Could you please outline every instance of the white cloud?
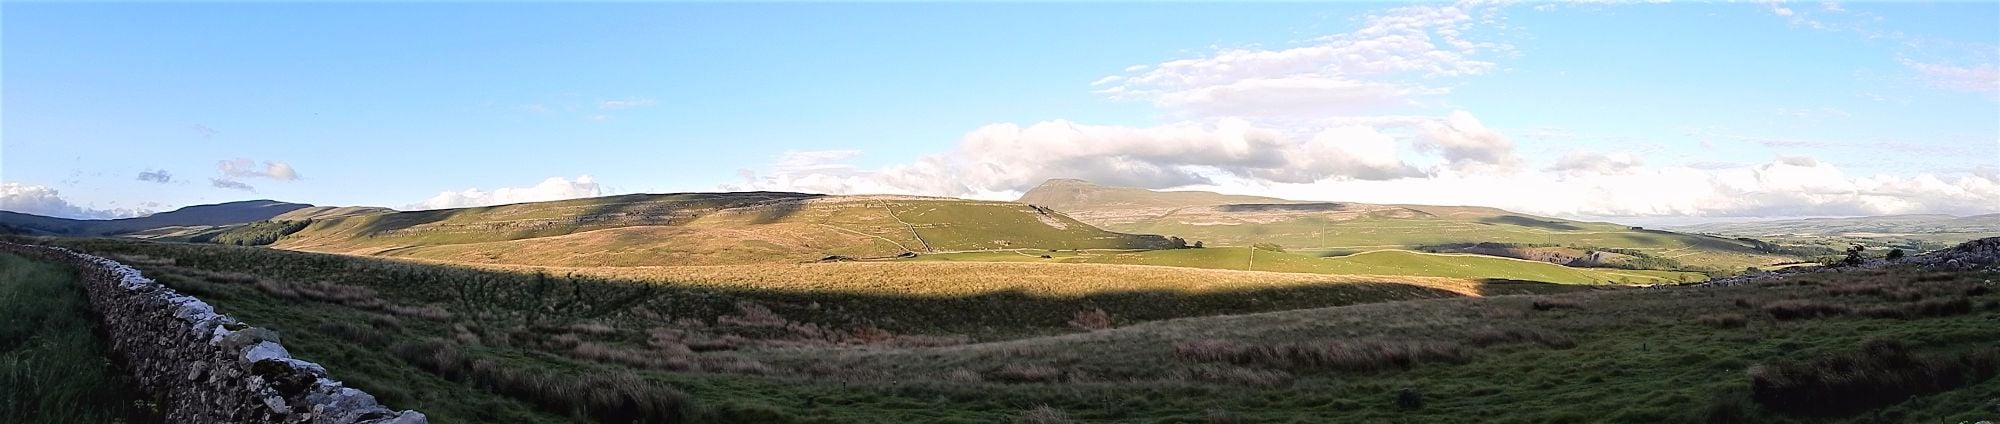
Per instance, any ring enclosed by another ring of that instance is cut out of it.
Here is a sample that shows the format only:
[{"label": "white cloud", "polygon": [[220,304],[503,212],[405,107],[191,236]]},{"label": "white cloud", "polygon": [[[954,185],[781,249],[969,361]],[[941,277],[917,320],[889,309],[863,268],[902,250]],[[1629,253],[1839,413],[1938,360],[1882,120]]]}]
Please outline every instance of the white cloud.
[{"label": "white cloud", "polygon": [[[843,194],[884,193],[953,196],[1008,200],[1048,178],[1080,178],[1106,184],[1155,188],[1191,188],[1312,200],[1493,206],[1529,213],[1568,216],[1811,216],[1919,213],[1976,214],[2000,212],[2000,171],[1950,177],[1933,174],[1852,176],[1829,163],[1805,156],[1778,157],[1765,164],[1713,163],[1652,167],[1630,152],[1572,153],[1541,168],[1491,174],[1483,167],[1499,156],[1501,164],[1526,159],[1477,153],[1494,142],[1472,142],[1459,154],[1470,167],[1448,160],[1428,169],[1405,162],[1405,143],[1425,143],[1423,133],[1408,141],[1370,127],[1340,127],[1323,130],[1306,139],[1291,139],[1239,121],[1212,126],[1181,124],[1151,128],[1103,127],[1053,121],[1022,127],[1001,123],[972,132],[955,151],[927,156],[913,162],[865,171],[844,163],[854,151],[788,152],[765,176],[744,172],[745,182],[722,187],[731,190],[777,190]],[[1499,136],[1496,132],[1469,125],[1452,125],[1447,118],[1437,125],[1459,142]]]},{"label": "white cloud", "polygon": [[[1092,91],[1109,98],[1147,101],[1185,122],[1147,127],[1093,125],[1057,120],[1029,124],[995,123],[968,132],[955,147],[899,164],[867,169],[852,165],[856,150],[791,151],[760,172],[741,171],[742,183],[722,185],[728,190],[778,190],[843,194],[886,193],[1009,199],[1049,178],[1080,178],[1105,184],[1151,188],[1190,188],[1315,200],[1495,206],[1524,212],[1568,216],[1804,216],[1927,213],[1970,214],[2000,212],[2000,175],[1854,176],[1812,157],[1781,157],[1762,164],[1722,161],[1650,166],[1634,152],[1580,152],[1556,158],[1522,158],[1511,134],[1487,126],[1468,111],[1455,111],[1441,117],[1411,115],[1444,108],[1457,78],[1497,72],[1496,58],[1513,54],[1513,46],[1473,32],[1507,29],[1490,4],[1406,6],[1364,19],[1359,29],[1286,48],[1228,47],[1190,58],[1133,66],[1091,82]],[[1709,147],[1712,141],[1753,142],[1769,147],[1883,148],[1877,144],[1740,136],[1699,131],[1687,134]],[[1977,68],[1911,66],[1941,79],[1941,86],[1963,87],[1992,78]],[[1771,4],[1768,8],[1801,26],[1838,31],[1810,18],[1840,11],[1837,5],[1797,9]],[[1777,110],[1777,115],[1804,118],[1849,118],[1848,111],[1824,107]],[[1540,128],[1513,134],[1544,142],[1577,139],[1569,130]]]},{"label": "white cloud", "polygon": [[0,210],[4,210],[37,215],[77,219],[107,219],[143,216],[152,212],[140,209],[117,209],[99,210],[72,204],[61,197],[59,191],[51,187],[7,182],[0,184]]},{"label": "white cloud", "polygon": [[1414,98],[1447,93],[1450,87],[1437,85],[1439,78],[1486,74],[1498,66],[1479,57],[1513,50],[1510,44],[1474,40],[1466,35],[1475,24],[1499,20],[1480,3],[1469,2],[1452,5],[1408,6],[1366,18],[1360,28],[1348,33],[1319,38],[1304,46],[1276,50],[1254,47],[1221,49],[1207,56],[1127,68],[1124,75],[1107,76],[1093,83],[1099,93],[1113,98],[1149,100],[1161,107],[1191,115],[1212,116],[1307,115],[1372,110],[1411,103]]},{"label": "white cloud", "polygon": [[620,100],[603,100],[598,102],[598,108],[608,110],[628,109],[656,105],[656,100],[648,98],[629,98]]},{"label": "white cloud", "polygon": [[283,161],[263,161],[260,168],[257,161],[247,158],[234,159],[218,161],[218,170],[228,177],[241,178],[267,178],[280,181],[293,181],[301,177],[290,164]]},{"label": "white cloud", "polygon": [[1440,153],[1445,160],[1460,170],[1482,169],[1508,170],[1518,164],[1520,159],[1514,152],[1514,144],[1507,136],[1486,127],[1470,113],[1463,111],[1454,111],[1447,119],[1426,122],[1421,125],[1419,147]]},{"label": "white cloud", "polygon": [[1471,176],[1447,172],[1435,178],[1386,181],[1329,181],[1312,184],[1276,185],[1236,181],[1196,188],[1304,199],[1391,203],[1484,205],[1528,213],[1567,216],[1675,216],[1742,217],[1868,215],[1916,213],[1979,214],[2000,212],[2000,176],[1975,173],[1952,177],[1927,174],[1912,176],[1850,176],[1833,165],[1808,158],[1786,158],[1759,165],[1716,167],[1712,169],[1678,166],[1651,168],[1629,163],[1619,172],[1574,179],[1560,171]]},{"label": "white cloud", "polygon": [[1606,153],[1572,152],[1558,159],[1555,164],[1544,170],[1557,173],[1567,177],[1586,177],[1600,175],[1621,175],[1628,174],[1643,166],[1644,162],[1638,156],[1628,153]]},{"label": "white cloud", "polygon": [[1153,188],[1166,188],[1214,183],[1219,178],[1233,178],[1267,184],[1303,184],[1331,180],[1390,180],[1426,177],[1447,166],[1465,173],[1512,169],[1521,162],[1507,136],[1485,127],[1472,114],[1460,111],[1444,118],[1392,117],[1328,121],[1336,124],[1304,131],[1284,131],[1229,117],[1209,123],[1186,122],[1146,128],[1082,124],[1058,119],[1025,126],[1009,123],[991,124],[967,133],[953,150],[921,157],[913,162],[864,171],[847,163],[858,151],[788,152],[762,173],[743,171],[743,182],[724,185],[723,189],[798,191],[830,193],[883,193],[1004,198],[1053,178],[1079,178],[1107,184]]},{"label": "white cloud", "polygon": [[460,191],[447,191],[415,204],[409,205],[407,208],[421,210],[471,207],[530,202],[548,201],[602,196],[606,192],[590,175],[582,175],[573,180],[561,177],[551,177],[533,186],[525,187],[506,187],[488,191],[484,191],[477,188],[470,188]]},{"label": "white cloud", "polygon": [[2000,96],[2000,66],[1991,63],[1968,66],[1959,66],[1937,63],[1926,63],[1902,58],[1903,64],[1919,73],[1923,80],[1934,87],[1985,94],[1992,96]]}]

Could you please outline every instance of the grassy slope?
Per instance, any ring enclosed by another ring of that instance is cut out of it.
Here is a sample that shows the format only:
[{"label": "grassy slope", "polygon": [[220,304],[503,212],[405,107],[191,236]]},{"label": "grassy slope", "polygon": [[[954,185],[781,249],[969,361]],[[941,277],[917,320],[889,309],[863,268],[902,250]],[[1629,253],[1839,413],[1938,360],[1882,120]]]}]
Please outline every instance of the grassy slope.
[{"label": "grassy slope", "polygon": [[1680,282],[1684,278],[1690,281],[1706,278],[1696,273],[1575,268],[1541,262],[1465,254],[1435,254],[1395,250],[1380,250],[1332,258],[1321,258],[1242,247],[1219,247],[1215,248],[1142,251],[1021,251],[964,253],[920,256],[913,261],[984,261],[1129,264],[1300,273],[1352,275],[1388,275],[1486,279],[1503,279],[1578,284],[1620,282],[1643,284]]},{"label": "grassy slope", "polygon": [[[1425,422],[1477,416],[1483,422],[1707,422],[1735,417],[1731,422],[1972,422],[1999,415],[2000,380],[1988,380],[1942,393],[1900,396],[1867,414],[1821,417],[1780,414],[1752,402],[1748,367],[1808,360],[1822,354],[1858,351],[1866,339],[1899,339],[1925,353],[1988,350],[2000,332],[1989,320],[2000,319],[2000,297],[1989,290],[1968,297],[1975,308],[1962,314],[1898,319],[1849,315],[1780,321],[1760,306],[1783,299],[1806,299],[1857,308],[1908,304],[1885,296],[1834,296],[1832,288],[1847,284],[1887,284],[1899,288],[1925,280],[1934,299],[1954,298],[1994,274],[1940,274],[1900,271],[1800,276],[1790,283],[1763,287],[1601,292],[1558,296],[1431,300],[1156,322],[1100,332],[948,348],[827,353],[770,352],[767,361],[831,362],[834,369],[885,370],[897,375],[945,375],[961,369],[990,370],[1003,364],[1045,366],[1061,373],[1054,384],[964,383],[923,387],[942,398],[978,401],[954,406],[966,419],[1005,419],[1004,408],[1048,404],[1080,420],[1197,422],[1221,415],[1247,422],[1283,421],[1306,417],[1329,422]],[[1176,353],[1178,343],[1208,339],[1235,346],[1267,346],[1318,340],[1366,340],[1463,342],[1464,358],[1421,361],[1405,369],[1345,370],[1276,362],[1210,363]],[[1510,332],[1535,335],[1544,340],[1476,347],[1469,339]],[[1400,391],[1421,392],[1422,407],[1399,407]],[[1733,317],[1744,322],[1741,327],[1720,327],[1702,322],[1712,317]],[[1559,302],[1569,307],[1544,310],[1536,302]]]},{"label": "grassy slope", "polygon": [[1050,214],[1016,203],[905,197],[828,197],[791,193],[698,193],[694,194],[633,195],[476,208],[372,214],[322,219],[273,246],[280,248],[473,262],[558,266],[709,265],[814,261],[827,256],[888,257],[907,251],[959,251],[1026,247],[1063,249],[1156,247],[1165,242],[1161,237],[1110,233],[1057,214]]},{"label": "grassy slope", "polygon": [[19,256],[0,253],[0,422],[24,423],[107,422],[143,417],[126,415],[122,405],[129,405],[135,398],[127,388],[128,383],[111,364],[105,345],[91,332],[94,325],[86,301],[71,272],[56,265],[34,262]]},{"label": "grassy slope", "polygon": [[[570,358],[578,339],[628,349],[644,349],[660,331],[728,334],[728,338],[753,341],[774,337],[769,327],[729,325],[720,317],[737,313],[745,302],[795,320],[787,330],[807,324],[830,331],[870,328],[920,336],[994,338],[1071,332],[1072,313],[1102,308],[1121,324],[1208,314],[1231,314],[1410,299],[1579,290],[1569,286],[1482,283],[1455,279],[1413,278],[1405,283],[1378,282],[1370,278],[1110,265],[847,263],[759,266],[561,269],[502,266],[472,267],[243,247],[146,242],[110,239],[68,239],[55,242],[120,259],[167,285],[205,299],[225,313],[280,332],[293,355],[327,365],[333,376],[377,395],[391,406],[422,410],[439,422],[564,422],[563,413],[534,406],[535,399],[499,393],[435,373],[393,353],[401,343],[437,338],[468,358],[499,361],[512,369],[553,371],[577,377],[637,373],[652,381],[672,382],[702,401],[705,421],[770,423],[768,398],[790,406],[807,397],[855,403],[847,421],[865,421],[880,408],[903,410],[887,416],[910,418],[932,413],[938,400],[927,395],[845,390],[838,383],[756,378],[707,371],[667,372],[634,369]],[[702,362],[729,361],[756,348],[746,346],[699,353]],[[985,287],[951,284],[965,281],[1008,283]],[[592,300],[572,305],[573,287]],[[841,284],[869,289],[841,291],[821,284]],[[598,326],[586,333],[568,330],[572,324]],[[546,271],[547,278],[507,271]],[[635,303],[618,300],[632,293],[642,294]],[[419,308],[438,308],[436,313],[404,313]],[[647,357],[668,357],[672,352],[646,352]],[[995,274],[1027,278],[994,279]]]},{"label": "grassy slope", "polygon": [[1051,181],[1048,189],[1038,188],[1023,196],[1022,202],[1046,204],[1112,231],[1179,236],[1213,245],[1249,245],[1255,243],[1275,243],[1296,251],[1321,251],[1341,253],[1388,248],[1413,249],[1428,245],[1484,242],[1561,244],[1589,248],[1630,248],[1678,260],[1684,264],[1732,270],[1784,262],[1792,259],[1757,252],[1750,245],[1730,239],[1652,230],[1637,230],[1618,224],[1573,221],[1525,215],[1492,208],[1451,206],[1340,204],[1357,212],[1285,213],[1228,210],[1228,205],[1254,200],[1263,203],[1305,204],[1297,201],[1223,195],[1204,192],[1154,192],[1131,188],[1097,186],[1075,181]]},{"label": "grassy slope", "polygon": [[[875,345],[754,344],[693,354],[699,358],[757,361],[746,371],[635,371],[641,376],[681,387],[703,406],[698,419],[715,422],[1012,422],[1025,411],[1046,404],[1082,421],[1163,422],[1244,421],[1424,422],[1478,417],[1485,422],[1702,422],[1733,415],[1740,422],[1955,422],[1991,418],[2000,382],[1986,381],[1940,393],[1900,397],[1868,414],[1828,417],[1787,416],[1749,402],[1749,367],[1802,360],[1825,353],[1857,351],[1862,341],[1879,337],[1903,340],[1927,353],[1989,349],[2000,336],[2000,293],[1973,289],[2000,275],[1930,273],[1899,270],[1802,275],[1780,284],[1708,289],[1611,290],[1552,296],[1445,299],[1139,322],[1122,318],[1149,309],[1185,316],[1225,313],[1228,302],[1330,299],[1323,294],[1243,292],[1195,303],[1176,295],[1093,296],[1069,299],[1011,296],[900,298],[821,293],[793,295],[687,287],[673,279],[651,280],[673,289],[593,323],[603,326],[586,332],[508,331],[519,315],[565,311],[541,306],[566,296],[534,297],[511,279],[468,291],[502,274],[370,259],[243,248],[100,241],[72,241],[95,252],[148,255],[127,259],[171,285],[199,288],[218,307],[279,328],[298,356],[327,363],[336,376],[388,393],[393,405],[436,411],[440,419],[527,422],[559,420],[524,403],[437,377],[361,338],[329,330],[328,324],[374,322],[381,312],[320,301],[275,298],[244,278],[273,283],[324,281],[369,288],[393,303],[441,301],[452,314],[439,320],[401,318],[399,325],[377,328],[389,341],[441,336],[464,354],[503,361],[511,367],[600,374],[629,368],[570,359],[564,346],[534,348],[565,336],[660,356],[669,350],[647,350],[662,334],[727,331],[755,341],[776,327],[709,320],[737,301],[754,299],[785,319],[839,326],[841,316],[865,316],[897,330],[1061,325],[1076,308],[1104,308],[1122,328],[933,348]],[[1257,360],[1219,363],[1178,353],[1178,345],[1195,340],[1250,347],[1365,340],[1391,342],[1388,348],[1343,353],[1398,352],[1402,342],[1457,346],[1443,357],[1356,369]],[[1796,301],[1822,302],[1857,312],[1818,318],[1778,320],[1765,307]],[[1858,312],[1963,298],[1969,309],[1895,319]],[[1403,389],[1422,394],[1421,407],[1397,406]],[[1880,295],[1846,289],[1857,284],[1886,285]],[[1706,325],[1716,317],[1738,319],[1740,327]],[[821,264],[864,267],[910,265],[893,263]]]}]

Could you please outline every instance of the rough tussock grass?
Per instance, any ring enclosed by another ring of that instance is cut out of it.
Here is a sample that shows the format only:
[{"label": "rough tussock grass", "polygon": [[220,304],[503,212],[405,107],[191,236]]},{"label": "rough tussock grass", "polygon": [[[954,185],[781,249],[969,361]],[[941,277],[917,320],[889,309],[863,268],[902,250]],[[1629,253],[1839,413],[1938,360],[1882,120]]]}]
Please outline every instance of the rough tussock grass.
[{"label": "rough tussock grass", "polygon": [[138,396],[129,389],[131,382],[113,366],[105,344],[93,332],[96,325],[81,287],[76,285],[73,273],[57,265],[37,262],[15,255],[0,253],[0,422],[19,423],[124,422],[151,422],[159,418],[148,409],[133,405]]},{"label": "rough tussock grass", "polygon": [[[1913,358],[1946,358],[2000,341],[1998,295],[1983,281],[2000,275],[1964,273],[1918,278],[1897,269],[1816,274],[1755,286],[1610,290],[1554,295],[1463,297],[1369,304],[1355,302],[1390,298],[1367,292],[1249,292],[1220,297],[1173,291],[1066,298],[1021,294],[960,297],[867,296],[838,293],[751,292],[661,281],[648,292],[622,280],[505,273],[354,258],[224,248],[107,244],[107,249],[161,258],[172,264],[141,267],[179,284],[212,288],[215,304],[278,326],[302,358],[318,359],[371,393],[391,385],[390,401],[461,421],[560,422],[592,417],[570,413],[594,401],[532,389],[574,385],[530,382],[535,375],[575,382],[594,375],[625,375],[686,394],[690,419],[715,422],[1006,422],[1041,404],[1081,422],[1203,422],[1216,410],[1239,422],[1287,422],[1304,417],[1339,422],[1451,421],[1470,416],[1502,422],[1611,421],[1615,422],[1962,421],[1991,418],[1992,379],[1907,396],[1854,415],[1815,417],[1755,401],[1750,367],[1774,368],[1851,350],[1869,336],[1906,340]],[[371,288],[395,306],[434,306],[449,314],[425,319],[325,300],[283,298],[239,281],[174,271],[189,268],[250,274],[263,280],[331,282]],[[1765,309],[1787,308],[1843,307],[1847,312],[1778,317]],[[1102,309],[1116,326],[1092,331],[1078,313]],[[1829,287],[1872,285],[1884,288],[1834,295]],[[686,366],[656,365],[638,358],[686,358]],[[389,348],[408,339],[424,341],[435,349]],[[953,342],[926,344],[893,341],[938,336]],[[1179,345],[1221,341],[1184,354]],[[1314,304],[1347,306],[1262,312]],[[1230,301],[1255,302],[1260,308],[1233,309]],[[1812,383],[1809,372],[1781,375]]]},{"label": "rough tussock grass", "polygon": [[1878,339],[1867,342],[1857,350],[1828,354],[1805,360],[1787,361],[1755,366],[1748,371],[1755,400],[1767,408],[1791,414],[1820,417],[1849,415],[1906,400],[1913,397],[1949,390],[1992,378],[2000,366],[2000,349],[1990,348],[1951,353],[1917,353],[1900,341]]}]

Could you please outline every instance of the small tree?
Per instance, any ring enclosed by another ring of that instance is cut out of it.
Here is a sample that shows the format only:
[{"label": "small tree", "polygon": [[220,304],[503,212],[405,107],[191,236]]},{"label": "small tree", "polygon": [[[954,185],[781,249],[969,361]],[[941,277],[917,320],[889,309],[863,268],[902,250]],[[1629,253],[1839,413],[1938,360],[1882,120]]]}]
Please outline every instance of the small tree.
[{"label": "small tree", "polygon": [[1195,241],[1192,245],[1193,248],[1204,248],[1204,245],[1202,241]]},{"label": "small tree", "polygon": [[1885,257],[1887,260],[1894,261],[1901,259],[1906,255],[1902,249],[1898,248],[1897,249],[1893,249],[1887,253]]},{"label": "small tree", "polygon": [[1863,253],[1866,250],[1864,246],[1857,244],[1846,250],[1846,257],[1841,260],[1840,264],[1847,266],[1858,266],[1865,262],[1865,257]]}]

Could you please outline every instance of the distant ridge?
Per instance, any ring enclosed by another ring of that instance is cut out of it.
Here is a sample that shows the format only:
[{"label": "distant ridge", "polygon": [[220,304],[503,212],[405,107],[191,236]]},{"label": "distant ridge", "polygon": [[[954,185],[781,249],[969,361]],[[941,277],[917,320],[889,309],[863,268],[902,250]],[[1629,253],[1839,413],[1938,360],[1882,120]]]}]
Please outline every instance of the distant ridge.
[{"label": "distant ridge", "polygon": [[1089,224],[1117,232],[1170,235],[1215,246],[1244,246],[1265,243],[1334,256],[1377,249],[1397,249],[1484,254],[1575,265],[1643,266],[1654,268],[1693,265],[1732,271],[1789,261],[1793,259],[1759,250],[1755,243],[1724,238],[1676,233],[1610,223],[1577,221],[1537,216],[1488,207],[1319,202],[1197,191],[1159,191],[1130,187],[1104,186],[1077,179],[1052,179],[1026,192],[1018,201],[1054,209]]},{"label": "distant ridge", "polygon": [[141,217],[101,220],[86,220],[50,217],[9,211],[0,211],[0,224],[13,229],[17,232],[34,235],[93,236],[114,235],[165,227],[184,226],[220,226],[268,220],[283,214],[314,206],[307,204],[291,203],[272,200],[248,200],[206,205],[191,206]]},{"label": "distant ridge", "polygon": [[[468,208],[413,211],[351,211],[347,215],[315,218],[309,225],[274,242],[272,248],[405,257],[477,263],[573,266],[716,265],[882,259],[914,254],[1015,249],[1143,249],[1175,247],[1167,237],[1109,232],[1045,208],[1015,203],[931,197],[876,195],[842,196],[779,192],[728,192],[712,193],[637,194]],[[300,211],[300,216],[335,212],[330,211]]]}]

